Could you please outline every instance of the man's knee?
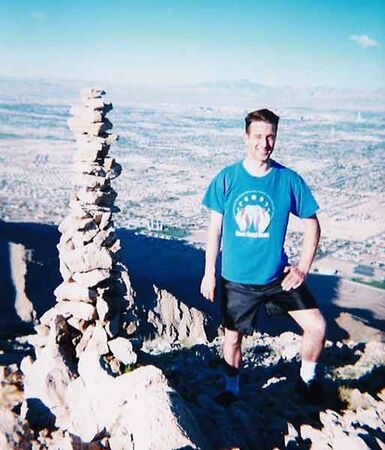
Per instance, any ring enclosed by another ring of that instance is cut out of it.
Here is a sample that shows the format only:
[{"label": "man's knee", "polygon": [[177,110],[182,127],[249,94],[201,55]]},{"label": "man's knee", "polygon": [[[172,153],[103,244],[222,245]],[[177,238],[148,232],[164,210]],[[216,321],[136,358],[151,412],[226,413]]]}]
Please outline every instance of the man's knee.
[{"label": "man's knee", "polygon": [[321,313],[319,313],[309,322],[304,330],[304,332],[308,333],[321,340],[325,339],[327,325],[325,320]]}]

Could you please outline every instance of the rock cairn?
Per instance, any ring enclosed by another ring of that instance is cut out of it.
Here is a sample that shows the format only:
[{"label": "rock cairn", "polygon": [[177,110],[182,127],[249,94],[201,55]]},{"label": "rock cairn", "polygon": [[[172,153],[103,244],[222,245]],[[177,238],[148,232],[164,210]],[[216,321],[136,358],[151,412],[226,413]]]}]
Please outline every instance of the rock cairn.
[{"label": "rock cairn", "polygon": [[120,242],[116,234],[112,218],[113,212],[120,211],[114,204],[117,194],[110,182],[120,174],[121,166],[108,153],[111,145],[118,140],[118,136],[109,132],[114,127],[106,115],[112,108],[112,104],[105,99],[105,92],[101,89],[83,89],[81,93],[80,103],[69,110],[73,117],[68,120],[69,126],[75,135],[77,143],[77,151],[74,157],[75,190],[70,201],[70,211],[58,228],[62,234],[59,245],[60,271],[64,281],[54,291],[57,302],[56,306],[41,318],[41,325],[37,327],[38,336],[34,344],[39,341],[44,345],[44,337],[49,335],[53,317],[62,316],[67,323],[76,358],[85,350],[91,338],[113,373],[120,373],[124,365],[136,363],[136,355],[128,338],[136,329],[131,290],[126,268],[118,260]]},{"label": "rock cairn", "polygon": [[132,345],[136,324],[132,292],[126,268],[118,261],[119,241],[116,235],[112,218],[116,193],[110,183],[120,172],[120,166],[108,154],[110,146],[118,137],[108,132],[113,126],[106,116],[113,106],[104,99],[105,91],[98,89],[88,89],[81,92],[81,104],[72,108],[69,124],[77,139],[78,150],[75,156],[76,188],[70,203],[70,212],[60,225],[59,230],[62,234],[58,247],[63,281],[55,291],[57,304],[42,316],[36,328],[37,333],[29,340],[35,347],[36,359],[26,356],[20,364],[24,377],[24,396],[20,416],[33,430],[60,429],[69,440],[72,435],[83,442],[92,442],[94,448],[117,450],[186,448],[203,449],[208,448],[196,422],[183,400],[170,386],[160,370],[150,365],[125,373],[124,366],[135,364],[137,357]]}]

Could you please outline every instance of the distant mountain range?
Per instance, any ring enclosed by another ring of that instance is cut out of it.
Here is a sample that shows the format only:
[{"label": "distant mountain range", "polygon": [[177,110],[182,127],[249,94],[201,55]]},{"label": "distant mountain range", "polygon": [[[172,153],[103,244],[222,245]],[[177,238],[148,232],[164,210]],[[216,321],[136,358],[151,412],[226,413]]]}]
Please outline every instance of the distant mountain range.
[{"label": "distant mountain range", "polygon": [[370,90],[364,89],[340,89],[332,87],[277,87],[264,85],[251,80],[220,80],[216,82],[206,82],[197,84],[154,86],[124,84],[120,83],[75,81],[62,80],[38,80],[0,77],[0,95],[3,101],[36,101],[45,103],[54,102],[66,103],[75,99],[80,88],[89,86],[98,85],[106,89],[116,105],[120,104],[125,105],[132,103],[159,104],[168,104],[197,106],[228,107],[247,109],[267,106],[273,108],[288,107],[307,107],[339,109],[376,110],[383,110],[385,103],[385,89]]}]

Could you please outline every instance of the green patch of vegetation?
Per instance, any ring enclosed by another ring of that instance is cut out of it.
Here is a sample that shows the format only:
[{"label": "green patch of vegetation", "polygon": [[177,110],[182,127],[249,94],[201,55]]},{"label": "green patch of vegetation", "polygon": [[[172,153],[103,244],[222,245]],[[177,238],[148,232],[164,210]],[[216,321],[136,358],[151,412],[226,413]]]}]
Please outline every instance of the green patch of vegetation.
[{"label": "green patch of vegetation", "polygon": [[385,280],[381,281],[376,280],[366,281],[359,277],[352,277],[351,280],[352,281],[363,284],[367,285],[381,289],[385,289]]},{"label": "green patch of vegetation", "polygon": [[178,227],[172,226],[168,226],[166,225],[161,232],[161,234],[175,238],[182,238],[186,237],[189,233],[186,229]]},{"label": "green patch of vegetation", "polygon": [[134,363],[136,364],[126,365],[124,369],[124,373],[129,373],[133,371],[141,366],[142,365],[138,363]]}]

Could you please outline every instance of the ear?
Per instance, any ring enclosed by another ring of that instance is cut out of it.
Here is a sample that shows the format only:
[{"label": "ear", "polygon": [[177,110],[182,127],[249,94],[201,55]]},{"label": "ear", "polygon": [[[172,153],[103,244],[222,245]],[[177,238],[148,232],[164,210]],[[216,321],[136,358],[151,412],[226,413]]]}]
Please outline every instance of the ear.
[{"label": "ear", "polygon": [[246,132],[244,133],[243,134],[243,140],[246,146],[248,144],[249,140],[249,136]]}]

